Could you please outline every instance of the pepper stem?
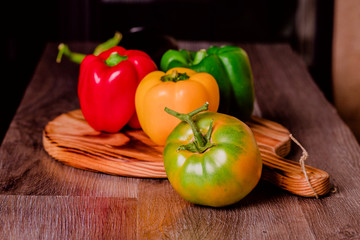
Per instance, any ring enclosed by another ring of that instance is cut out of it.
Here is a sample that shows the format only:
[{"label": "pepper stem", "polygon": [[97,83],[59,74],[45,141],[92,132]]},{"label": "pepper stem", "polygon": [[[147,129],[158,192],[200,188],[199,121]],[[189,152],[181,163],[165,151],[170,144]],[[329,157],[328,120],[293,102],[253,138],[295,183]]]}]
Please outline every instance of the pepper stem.
[{"label": "pepper stem", "polygon": [[[80,64],[84,58],[85,58],[86,54],[72,52],[66,44],[62,43],[60,43],[58,47],[58,54],[56,60],[57,63],[60,63],[62,59],[63,54],[64,55],[74,62]],[[102,52],[111,48],[118,45],[122,38],[122,34],[119,32],[115,32],[115,35],[111,38],[109,39],[105,42],[98,45],[95,49],[93,53],[93,55],[98,55]]]},{"label": "pepper stem", "polygon": [[72,61],[76,63],[80,64],[85,57],[86,56],[85,54],[72,52],[66,44],[62,43],[60,43],[58,47],[58,54],[56,60],[57,63],[60,63],[62,59],[63,54],[64,55],[70,59]]},{"label": "pepper stem", "polygon": [[114,53],[111,53],[109,57],[105,60],[105,62],[108,66],[112,67],[116,65],[122,61],[127,59],[129,57],[125,55],[121,55],[116,52],[112,52]]},{"label": "pepper stem", "polygon": [[118,45],[122,38],[123,37],[121,33],[119,32],[115,32],[114,36],[106,41],[107,42],[102,43],[96,47],[93,53],[93,55],[97,56],[98,55],[104,51],[105,51],[113,47]]},{"label": "pepper stem", "polygon": [[194,56],[193,63],[191,64],[196,65],[198,64],[206,57],[207,53],[205,49],[200,49],[202,50],[197,51]]},{"label": "pepper stem", "polygon": [[187,114],[185,114],[179,113],[166,107],[165,106],[165,111],[171,115],[183,121],[187,122],[190,126],[193,132],[194,136],[194,141],[188,144],[180,146],[178,150],[186,150],[197,153],[202,153],[204,152],[211,147],[215,145],[210,142],[213,124],[213,121],[211,121],[208,132],[204,135],[202,134],[192,118],[195,115],[203,111],[207,111],[209,103],[207,101],[204,105],[197,109]]},{"label": "pepper stem", "polygon": [[165,75],[161,77],[161,81],[164,82],[172,81],[173,82],[177,82],[182,80],[186,80],[190,78],[185,71],[185,73],[180,73],[176,70],[174,70],[169,74]]}]

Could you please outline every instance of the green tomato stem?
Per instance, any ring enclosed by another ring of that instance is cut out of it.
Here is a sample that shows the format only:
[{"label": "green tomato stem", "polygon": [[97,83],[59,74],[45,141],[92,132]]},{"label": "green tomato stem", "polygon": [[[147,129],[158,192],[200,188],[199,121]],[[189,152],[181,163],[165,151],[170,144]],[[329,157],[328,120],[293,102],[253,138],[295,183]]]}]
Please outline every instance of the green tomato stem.
[{"label": "green tomato stem", "polygon": [[178,150],[187,150],[193,152],[202,153],[212,146],[214,146],[210,141],[213,123],[213,121],[211,121],[209,129],[205,136],[203,135],[202,134],[192,118],[192,116],[193,116],[203,111],[207,111],[209,103],[206,102],[204,105],[197,109],[187,114],[185,114],[179,113],[166,107],[165,106],[165,111],[171,115],[189,124],[193,132],[195,140],[189,144],[180,146]]}]

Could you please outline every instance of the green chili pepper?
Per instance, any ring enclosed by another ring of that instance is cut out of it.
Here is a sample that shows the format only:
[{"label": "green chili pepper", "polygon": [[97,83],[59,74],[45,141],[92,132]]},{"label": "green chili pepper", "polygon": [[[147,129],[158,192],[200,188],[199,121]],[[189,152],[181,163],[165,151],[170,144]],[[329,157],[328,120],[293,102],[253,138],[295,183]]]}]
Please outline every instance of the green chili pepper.
[{"label": "green chili pepper", "polygon": [[254,106],[255,93],[254,92],[253,77],[250,62],[247,53],[241,48],[234,46],[213,46],[206,50],[204,49],[196,52],[182,49],[178,51],[174,50],[168,50],[162,57],[160,66],[163,71],[176,67],[186,67],[194,70],[198,72],[206,72],[212,75],[216,80],[219,86],[220,92],[220,105],[219,112],[229,114],[245,121],[249,119],[252,113]]}]

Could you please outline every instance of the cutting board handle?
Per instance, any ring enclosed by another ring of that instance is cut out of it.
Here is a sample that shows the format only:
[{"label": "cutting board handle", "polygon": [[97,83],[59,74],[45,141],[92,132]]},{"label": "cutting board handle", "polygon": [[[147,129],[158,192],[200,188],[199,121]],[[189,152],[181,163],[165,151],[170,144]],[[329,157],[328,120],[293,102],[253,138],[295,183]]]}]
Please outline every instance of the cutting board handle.
[{"label": "cutting board handle", "polygon": [[304,166],[308,177],[308,180],[306,177],[301,166],[298,162],[292,161],[281,157],[272,152],[264,150],[261,150],[261,154],[263,162],[263,166],[262,179],[267,181],[285,190],[297,195],[305,197],[316,197],[325,195],[329,192],[330,188],[329,174],[326,172],[316,168],[306,165]]},{"label": "cutting board handle", "polygon": [[289,153],[291,149],[291,142],[294,141],[307,155],[306,151],[296,139],[292,137],[289,131],[284,126],[272,121],[258,117],[253,116],[251,121],[247,122],[254,134],[262,156],[263,166],[262,179],[296,195],[307,197],[317,197],[327,195],[331,188],[330,181],[330,177],[328,173],[322,170],[303,164],[299,161],[293,161],[285,158]]}]

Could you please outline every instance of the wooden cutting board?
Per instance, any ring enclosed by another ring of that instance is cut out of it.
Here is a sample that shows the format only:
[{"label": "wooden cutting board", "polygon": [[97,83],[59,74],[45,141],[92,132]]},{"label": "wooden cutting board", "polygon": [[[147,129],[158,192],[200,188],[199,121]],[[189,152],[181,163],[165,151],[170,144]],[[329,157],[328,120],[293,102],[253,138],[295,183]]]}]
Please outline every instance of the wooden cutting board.
[{"label": "wooden cutting board", "polygon": [[[96,131],[88,125],[83,116],[80,109],[62,114],[48,123],[43,131],[43,145],[48,154],[58,161],[70,166],[86,170],[122,176],[149,178],[166,178],[162,157],[163,147],[153,143],[142,130],[125,129],[118,133],[105,133]],[[330,190],[329,174],[319,169],[305,165],[307,179],[304,170],[299,163],[283,158],[289,153],[291,146],[290,132],[280,124],[258,117],[252,117],[251,121],[247,122],[254,134],[260,150],[263,162],[262,179],[270,182],[285,190],[297,195],[307,197],[322,196],[327,194]]]}]

